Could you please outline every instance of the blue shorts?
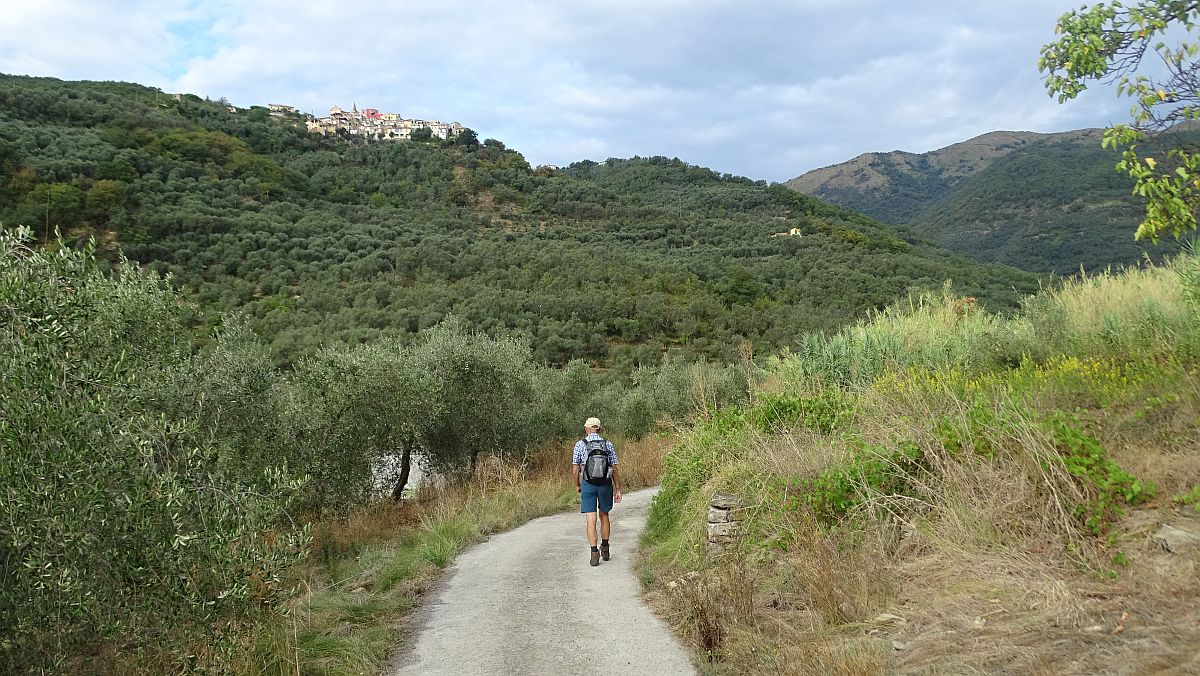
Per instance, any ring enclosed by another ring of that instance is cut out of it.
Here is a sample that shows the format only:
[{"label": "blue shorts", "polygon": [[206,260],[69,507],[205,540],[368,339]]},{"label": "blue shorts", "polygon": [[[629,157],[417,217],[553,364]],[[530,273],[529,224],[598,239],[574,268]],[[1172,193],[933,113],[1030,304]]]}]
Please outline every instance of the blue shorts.
[{"label": "blue shorts", "polygon": [[608,482],[604,485],[596,485],[582,479],[581,484],[581,513],[589,513],[596,512],[598,507],[600,512],[607,513],[612,509],[614,495],[612,481]]}]

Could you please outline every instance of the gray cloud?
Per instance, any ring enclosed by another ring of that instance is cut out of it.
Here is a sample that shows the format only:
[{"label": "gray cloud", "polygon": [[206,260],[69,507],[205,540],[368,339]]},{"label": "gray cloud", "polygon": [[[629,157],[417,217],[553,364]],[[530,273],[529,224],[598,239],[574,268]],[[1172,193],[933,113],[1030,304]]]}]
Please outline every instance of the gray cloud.
[{"label": "gray cloud", "polygon": [[39,0],[31,3],[7,3],[0,18],[0,72],[60,77],[67,79],[129,80],[157,85],[165,81],[164,72],[170,68],[170,58],[180,49],[181,41],[171,30],[172,25],[188,21],[195,13],[184,0],[128,0],[120,2],[100,3],[65,0]]},{"label": "gray cloud", "polygon": [[459,121],[522,151],[533,162],[563,164],[585,158],[661,154],[752,177],[780,180],[872,150],[929,150],[995,129],[1057,130],[1100,125],[1123,118],[1125,106],[1108,92],[1094,92],[1064,107],[1044,95],[1035,65],[1039,45],[1053,38],[1054,19],[1072,5],[1033,0],[969,3],[936,0],[908,4],[870,0],[779,0],[745,3],[710,0],[596,0],[571,4],[549,0],[341,3],[298,3],[280,0],[179,2],[161,13],[148,3],[95,4],[54,1],[7,12],[0,42],[0,71],[130,80],[232,100],[241,105],[282,102],[320,113],[333,104],[371,106],[415,116]]}]

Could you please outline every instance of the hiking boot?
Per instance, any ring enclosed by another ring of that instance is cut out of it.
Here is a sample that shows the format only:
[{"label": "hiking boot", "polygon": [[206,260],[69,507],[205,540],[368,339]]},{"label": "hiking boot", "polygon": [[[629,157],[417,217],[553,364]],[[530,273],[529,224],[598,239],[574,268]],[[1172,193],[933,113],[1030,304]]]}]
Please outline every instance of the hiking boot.
[{"label": "hiking boot", "polygon": [[590,566],[598,566],[600,561],[600,551],[590,551]]},{"label": "hiking boot", "polygon": [[610,561],[610,549],[609,545],[601,545],[600,552],[602,557],[604,561]]}]

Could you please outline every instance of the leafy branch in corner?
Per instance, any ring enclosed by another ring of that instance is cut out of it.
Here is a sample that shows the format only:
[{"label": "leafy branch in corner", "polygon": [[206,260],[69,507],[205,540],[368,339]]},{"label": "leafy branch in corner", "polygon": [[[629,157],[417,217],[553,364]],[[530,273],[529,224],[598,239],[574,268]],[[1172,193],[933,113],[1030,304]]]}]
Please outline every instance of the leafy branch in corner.
[{"label": "leafy branch in corner", "polygon": [[[1057,41],[1043,46],[1038,64],[1048,93],[1062,103],[1080,96],[1092,81],[1116,85],[1117,96],[1132,98],[1131,121],[1105,129],[1104,147],[1126,148],[1116,168],[1134,179],[1133,192],[1147,201],[1144,216],[1135,237],[1155,241],[1168,232],[1177,237],[1197,227],[1196,212],[1200,205],[1200,150],[1183,135],[1185,129],[1200,118],[1200,44],[1187,39],[1200,21],[1200,2],[1177,0],[1147,0],[1128,7],[1118,2],[1101,3],[1064,14],[1056,26]],[[1182,29],[1185,38],[1168,43]],[[1142,148],[1143,142],[1155,141],[1153,148]]]}]

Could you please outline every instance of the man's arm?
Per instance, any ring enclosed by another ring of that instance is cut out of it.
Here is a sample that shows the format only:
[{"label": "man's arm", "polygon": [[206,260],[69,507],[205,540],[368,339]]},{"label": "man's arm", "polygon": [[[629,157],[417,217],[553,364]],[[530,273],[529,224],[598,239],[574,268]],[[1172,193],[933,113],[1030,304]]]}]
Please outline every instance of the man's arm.
[{"label": "man's arm", "polygon": [[573,477],[577,488],[577,492],[581,492],[581,466],[577,464],[573,464]]},{"label": "man's arm", "polygon": [[614,502],[619,503],[621,500],[621,494],[618,467],[618,460],[614,446],[611,441],[607,442],[610,458],[612,473],[612,478],[614,493]]}]

